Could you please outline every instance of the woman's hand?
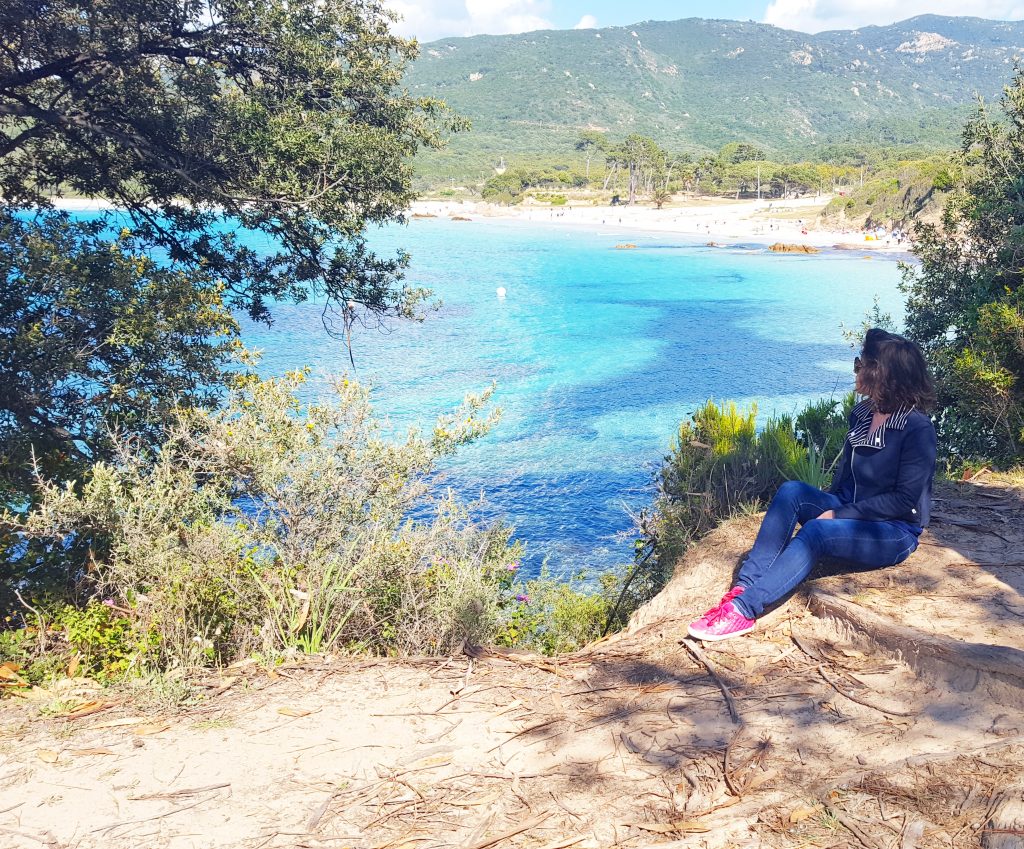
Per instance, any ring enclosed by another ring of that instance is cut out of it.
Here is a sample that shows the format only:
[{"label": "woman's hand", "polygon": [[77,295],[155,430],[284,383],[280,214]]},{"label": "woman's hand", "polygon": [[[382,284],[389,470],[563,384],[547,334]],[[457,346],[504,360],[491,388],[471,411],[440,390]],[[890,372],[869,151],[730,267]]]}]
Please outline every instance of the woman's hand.
[{"label": "woman's hand", "polygon": [[825,520],[835,519],[834,510],[828,510],[821,514],[816,518],[821,519],[827,519]]}]

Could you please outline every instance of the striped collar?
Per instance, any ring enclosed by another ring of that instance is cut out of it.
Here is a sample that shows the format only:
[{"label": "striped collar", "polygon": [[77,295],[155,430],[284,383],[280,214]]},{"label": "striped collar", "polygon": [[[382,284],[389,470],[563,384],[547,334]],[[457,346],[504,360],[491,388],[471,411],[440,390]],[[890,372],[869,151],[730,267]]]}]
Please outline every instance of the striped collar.
[{"label": "striped collar", "polygon": [[902,406],[893,412],[890,416],[874,433],[869,436],[873,414],[873,405],[871,399],[866,399],[856,405],[851,412],[855,422],[848,435],[848,439],[852,447],[861,447],[884,448],[887,433],[891,430],[901,430],[905,428],[910,415],[915,410],[914,406]]}]

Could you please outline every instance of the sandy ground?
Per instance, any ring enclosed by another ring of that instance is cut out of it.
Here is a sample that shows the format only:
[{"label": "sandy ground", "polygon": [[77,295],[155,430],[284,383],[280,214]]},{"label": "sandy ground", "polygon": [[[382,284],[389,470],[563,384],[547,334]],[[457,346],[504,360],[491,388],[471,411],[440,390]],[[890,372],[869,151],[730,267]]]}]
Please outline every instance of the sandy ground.
[{"label": "sandy ground", "polygon": [[713,199],[709,198],[674,202],[659,211],[650,205],[616,206],[569,205],[558,207],[525,204],[513,207],[504,207],[482,202],[462,201],[420,201],[413,204],[410,211],[414,216],[465,218],[471,220],[492,219],[577,227],[613,236],[639,232],[679,234],[702,242],[770,244],[778,242],[826,248],[838,247],[904,254],[910,249],[907,242],[867,240],[858,229],[825,229],[818,216],[830,200],[830,196],[782,201]]},{"label": "sandy ground", "polygon": [[[622,633],[574,655],[553,659],[483,649],[441,659],[311,659],[270,670],[243,665],[198,682],[186,703],[139,702],[75,678],[0,704],[0,847],[122,849],[349,847],[353,849],[549,849],[614,847],[937,849],[941,847],[1019,847],[1023,825],[996,816],[1024,784],[1024,498],[1018,488],[972,483],[940,490],[935,522],[917,553],[896,569],[821,577],[763,619],[753,635],[703,647],[684,639],[686,623],[722,592],[756,531],[758,517],[734,520],[716,531],[681,564],[672,583]],[[888,623],[867,631],[825,610],[832,604]]]}]

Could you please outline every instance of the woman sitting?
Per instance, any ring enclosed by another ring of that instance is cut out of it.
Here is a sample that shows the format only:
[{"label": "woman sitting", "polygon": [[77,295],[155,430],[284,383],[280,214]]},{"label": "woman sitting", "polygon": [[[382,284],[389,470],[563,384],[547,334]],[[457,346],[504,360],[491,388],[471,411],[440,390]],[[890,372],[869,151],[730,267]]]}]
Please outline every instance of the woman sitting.
[{"label": "woman sitting", "polygon": [[[873,568],[899,564],[917,548],[919,536],[928,523],[936,456],[936,433],[927,411],[934,404],[934,390],[921,349],[914,342],[879,329],[868,330],[860,356],[855,358],[856,392],[867,397],[852,409],[841,461],[829,492],[798,481],[784,483],[773,498],[752,548],[739,571],[736,584],[720,602],[688,627],[690,636],[703,640],[721,640],[751,632],[765,608],[784,598],[803,581],[822,557],[829,556]],[[792,536],[798,522],[803,527]]]}]

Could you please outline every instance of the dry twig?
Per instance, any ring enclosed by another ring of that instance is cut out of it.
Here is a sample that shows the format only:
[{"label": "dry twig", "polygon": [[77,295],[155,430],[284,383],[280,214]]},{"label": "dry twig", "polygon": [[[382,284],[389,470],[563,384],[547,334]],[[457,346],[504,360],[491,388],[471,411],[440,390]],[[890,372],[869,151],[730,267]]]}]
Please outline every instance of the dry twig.
[{"label": "dry twig", "polygon": [[486,849],[512,837],[535,828],[546,820],[551,816],[551,812],[546,812],[534,818],[511,830],[502,833],[493,837],[482,840],[462,848],[464,849]]},{"label": "dry twig", "polygon": [[184,788],[180,790],[147,794],[139,796],[128,796],[129,800],[134,801],[141,801],[161,799],[169,799],[178,798],[230,787],[231,785],[229,782],[194,788]]},{"label": "dry twig", "polygon": [[885,847],[877,842],[861,828],[858,824],[831,805],[822,797],[821,801],[826,811],[838,822],[846,829],[857,838],[860,843],[868,849],[885,849]]},{"label": "dry twig", "polygon": [[310,833],[314,833],[318,827],[320,822],[333,802],[342,794],[343,789],[335,789],[324,801],[311,817],[307,823],[306,830]]},{"label": "dry twig", "polygon": [[725,782],[731,794],[736,797],[742,796],[742,788],[738,788],[733,782],[731,774],[731,751],[733,746],[743,729],[742,725],[733,734],[727,744],[725,749],[723,761],[723,773]]},{"label": "dry twig", "polygon": [[27,832],[0,826],[0,833],[10,834],[33,840],[53,849],[59,849],[60,844],[50,832],[43,832],[41,837]]},{"label": "dry twig", "polygon": [[821,677],[841,695],[854,702],[864,706],[889,715],[904,717],[911,717],[916,716],[918,712],[908,712],[878,705],[857,696],[844,689],[835,681],[830,678],[825,672],[823,666],[819,665],[817,671]]},{"label": "dry twig", "polygon": [[194,802],[153,816],[109,824],[92,830],[92,833],[112,831],[114,829],[124,826],[135,825],[172,816],[198,806],[210,800],[210,796]]},{"label": "dry twig", "polygon": [[717,684],[722,693],[732,720],[737,724],[742,725],[743,721],[739,715],[733,698],[727,686],[715,670],[706,656],[701,649],[688,639],[684,639],[680,642],[694,658],[706,668],[709,674]]}]

